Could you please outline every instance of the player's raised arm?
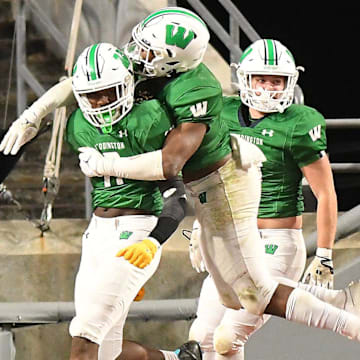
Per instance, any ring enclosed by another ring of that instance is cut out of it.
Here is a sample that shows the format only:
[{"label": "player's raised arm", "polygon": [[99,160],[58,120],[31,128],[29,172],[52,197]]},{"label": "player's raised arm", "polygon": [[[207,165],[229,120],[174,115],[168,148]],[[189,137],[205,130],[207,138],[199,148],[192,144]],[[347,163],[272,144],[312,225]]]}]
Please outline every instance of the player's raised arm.
[{"label": "player's raised arm", "polygon": [[38,132],[43,118],[59,107],[75,103],[71,85],[71,77],[58,83],[52,87],[19,116],[12,124],[0,144],[0,151],[7,155],[9,154],[16,155],[21,147],[33,139]]}]

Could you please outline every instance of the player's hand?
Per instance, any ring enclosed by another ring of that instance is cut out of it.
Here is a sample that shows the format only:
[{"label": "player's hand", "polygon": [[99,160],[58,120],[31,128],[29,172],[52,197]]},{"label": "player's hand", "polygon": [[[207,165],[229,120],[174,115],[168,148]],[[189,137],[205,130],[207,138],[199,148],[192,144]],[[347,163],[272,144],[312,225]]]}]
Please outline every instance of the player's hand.
[{"label": "player's hand", "polygon": [[136,243],[131,245],[120,250],[116,255],[118,257],[123,257],[132,264],[137,267],[142,269],[143,268],[150,264],[160,246],[159,242],[153,238],[148,238]]},{"label": "player's hand", "polygon": [[250,167],[254,165],[260,167],[265,160],[266,162],[266,158],[262,151],[255,145],[243,139],[237,134],[230,134],[231,140],[232,153],[232,157],[236,164],[237,168],[247,171]]},{"label": "player's hand", "polygon": [[22,146],[27,143],[35,137],[39,130],[40,122],[38,121],[33,121],[33,117],[29,111],[25,111],[18,119],[14,121],[5,135],[0,145],[0,152],[2,152],[6,155],[10,154],[12,155],[16,155]]},{"label": "player's hand", "polygon": [[143,286],[139,291],[135,297],[133,301],[134,301],[138,302],[142,300],[145,294],[145,289]]},{"label": "player's hand", "polygon": [[206,271],[199,246],[199,242],[201,237],[201,228],[200,223],[196,220],[195,219],[193,226],[193,228],[191,234],[189,246],[189,254],[192,267],[199,273],[202,272]]},{"label": "player's hand", "polygon": [[332,257],[332,253],[331,249],[319,248],[318,247],[316,255],[306,270],[303,277],[302,282],[323,287],[330,289],[333,289],[333,280],[334,274]]},{"label": "player's hand", "polygon": [[82,147],[78,149],[80,151],[79,158],[79,164],[82,171],[87,177],[101,177],[106,175],[102,173],[104,157],[100,152],[93,148],[87,147]]}]

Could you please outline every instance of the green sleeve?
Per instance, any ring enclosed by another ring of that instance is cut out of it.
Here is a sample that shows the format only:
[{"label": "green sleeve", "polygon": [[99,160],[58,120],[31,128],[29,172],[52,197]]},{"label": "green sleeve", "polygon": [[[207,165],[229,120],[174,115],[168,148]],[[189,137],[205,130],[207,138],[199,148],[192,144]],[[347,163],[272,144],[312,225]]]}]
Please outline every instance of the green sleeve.
[{"label": "green sleeve", "polygon": [[91,125],[84,119],[80,109],[76,109],[70,116],[67,122],[65,133],[65,140],[70,147],[72,151],[78,153],[78,147],[86,147],[93,146],[91,137],[88,130]]},{"label": "green sleeve", "polygon": [[208,123],[212,121],[214,117],[218,116],[222,108],[222,89],[220,83],[205,65],[200,64],[197,68],[182,74],[168,84],[164,89],[160,97],[166,106],[172,118],[176,125],[186,122],[201,122]]},{"label": "green sleeve", "polygon": [[297,121],[294,128],[293,137],[292,135],[291,152],[293,157],[300,168],[310,164],[319,159],[323,156],[323,154],[327,147],[326,132],[326,123],[324,117],[314,109],[308,108]]},{"label": "green sleeve", "polygon": [[137,106],[133,114],[136,118],[131,125],[135,134],[134,141],[137,141],[139,146],[143,152],[149,152],[158,150],[162,148],[167,134],[170,130],[172,126],[171,121],[165,108],[157,99],[145,101],[138,106]]}]

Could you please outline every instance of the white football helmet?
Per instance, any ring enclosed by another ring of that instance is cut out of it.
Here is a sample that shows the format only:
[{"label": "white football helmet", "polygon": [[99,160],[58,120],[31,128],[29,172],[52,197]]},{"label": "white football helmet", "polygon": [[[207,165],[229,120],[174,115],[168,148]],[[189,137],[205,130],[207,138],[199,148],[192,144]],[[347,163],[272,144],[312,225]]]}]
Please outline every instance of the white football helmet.
[{"label": "white football helmet", "polygon": [[[74,94],[80,108],[84,116],[91,124],[104,130],[111,129],[111,126],[122,119],[132,108],[134,100],[134,81],[132,63],[123,52],[111,44],[107,43],[99,43],[88,47],[81,53],[74,67],[72,85]],[[88,94],[113,88],[117,98],[112,102],[100,107],[93,108],[88,98]]]},{"label": "white football helmet", "polygon": [[[294,89],[299,75],[299,71],[304,69],[301,67],[296,67],[294,58],[288,49],[277,40],[267,39],[262,39],[256,41],[245,50],[239,61],[239,64],[231,64],[235,66],[241,100],[246,105],[264,113],[278,112],[282,112],[292,104],[294,96]],[[276,75],[285,77],[285,88],[281,91],[273,91],[262,89],[253,89],[251,85],[253,75]]]},{"label": "white football helmet", "polygon": [[200,64],[204,56],[209,41],[210,35],[206,25],[202,19],[197,15],[189,10],[179,7],[168,7],[157,11],[151,14],[140,23],[133,28],[132,35],[133,41],[129,42],[125,48],[125,53],[134,63],[134,69],[136,73],[149,77],[159,77],[168,76],[173,72],[184,72],[194,68]]}]

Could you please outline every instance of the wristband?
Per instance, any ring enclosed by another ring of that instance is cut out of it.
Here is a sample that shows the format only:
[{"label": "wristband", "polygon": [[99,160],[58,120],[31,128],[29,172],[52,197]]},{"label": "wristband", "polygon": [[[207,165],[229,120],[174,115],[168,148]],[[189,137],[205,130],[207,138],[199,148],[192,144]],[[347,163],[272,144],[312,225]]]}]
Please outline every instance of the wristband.
[{"label": "wristband", "polygon": [[326,258],[331,260],[332,258],[332,249],[326,248],[318,248],[317,247],[316,256]]}]

